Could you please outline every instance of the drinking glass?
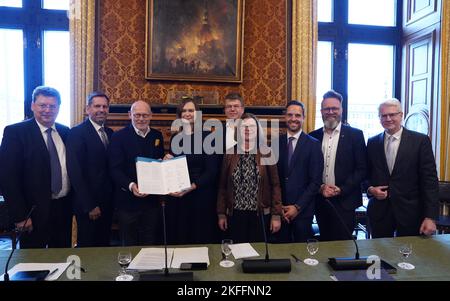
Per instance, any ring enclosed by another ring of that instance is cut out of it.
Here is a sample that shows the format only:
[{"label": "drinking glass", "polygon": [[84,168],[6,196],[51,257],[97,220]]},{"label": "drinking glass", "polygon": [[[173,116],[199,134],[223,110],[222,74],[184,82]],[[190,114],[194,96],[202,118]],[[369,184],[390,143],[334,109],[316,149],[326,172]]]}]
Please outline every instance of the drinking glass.
[{"label": "drinking glass", "polygon": [[[311,257],[316,253],[317,253],[319,248],[319,244],[317,239],[308,239],[307,242],[307,250]],[[304,261],[305,264],[313,266],[317,265],[319,263],[317,259],[311,258],[306,258]]]},{"label": "drinking glass", "polygon": [[129,281],[133,280],[134,277],[132,275],[128,274],[127,273],[126,269],[130,263],[132,259],[132,256],[130,252],[119,252],[118,255],[117,259],[120,266],[121,266],[121,270],[119,276],[116,277],[116,281]]},{"label": "drinking glass", "polygon": [[415,266],[410,263],[406,262],[406,260],[411,254],[413,250],[412,245],[413,244],[406,243],[408,244],[404,244],[399,247],[399,251],[402,256],[403,261],[397,264],[402,269],[411,270],[415,268]]},{"label": "drinking glass", "polygon": [[231,255],[232,251],[230,246],[234,243],[233,242],[231,239],[223,239],[222,242],[221,246],[222,252],[225,256],[225,259],[220,262],[220,266],[228,268],[228,267],[232,267],[234,266],[234,262],[230,260],[228,260],[228,256]]}]

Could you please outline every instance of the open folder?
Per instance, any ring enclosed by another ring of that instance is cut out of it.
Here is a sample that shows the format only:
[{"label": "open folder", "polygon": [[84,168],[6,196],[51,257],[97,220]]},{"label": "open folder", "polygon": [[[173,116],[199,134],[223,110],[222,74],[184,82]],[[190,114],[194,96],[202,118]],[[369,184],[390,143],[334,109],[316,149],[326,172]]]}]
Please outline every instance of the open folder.
[{"label": "open folder", "polygon": [[183,191],[191,187],[191,184],[187,164],[186,156],[181,156],[166,160],[159,160],[142,157],[136,157],[136,166],[138,185],[140,193],[160,195],[166,195],[170,193]]}]

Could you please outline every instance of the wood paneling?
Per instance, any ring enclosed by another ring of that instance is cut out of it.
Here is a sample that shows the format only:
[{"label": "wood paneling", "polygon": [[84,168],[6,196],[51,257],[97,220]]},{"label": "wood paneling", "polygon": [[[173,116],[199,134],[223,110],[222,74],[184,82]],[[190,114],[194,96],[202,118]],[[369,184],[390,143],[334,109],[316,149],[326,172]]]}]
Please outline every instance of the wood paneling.
[{"label": "wood paneling", "polygon": [[433,143],[433,148],[435,152],[438,148],[439,124],[439,110],[440,102],[438,93],[440,64],[440,30],[441,26],[440,19],[441,0],[404,0],[404,14],[403,23],[404,27],[403,42],[403,59],[402,92],[402,101],[405,114],[405,126],[411,129],[423,132],[429,135]]}]

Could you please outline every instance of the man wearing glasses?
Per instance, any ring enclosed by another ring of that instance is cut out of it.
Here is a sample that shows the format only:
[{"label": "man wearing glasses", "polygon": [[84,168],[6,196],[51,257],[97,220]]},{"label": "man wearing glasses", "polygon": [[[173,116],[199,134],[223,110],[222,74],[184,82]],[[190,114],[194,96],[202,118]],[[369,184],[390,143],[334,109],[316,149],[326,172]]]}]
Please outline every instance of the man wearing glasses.
[{"label": "man wearing glasses", "polygon": [[242,97],[239,93],[230,93],[225,96],[225,106],[224,111],[227,119],[226,120],[223,139],[224,139],[224,146],[223,153],[225,153],[227,149],[232,149],[236,144],[236,137],[235,133],[236,123],[238,119],[240,119],[244,112],[244,101]]},{"label": "man wearing glasses", "polygon": [[157,243],[157,237],[159,222],[159,199],[155,196],[140,193],[137,182],[136,163],[136,157],[144,157],[156,159],[162,159],[164,155],[164,144],[161,132],[149,126],[151,120],[152,114],[151,108],[149,104],[143,101],[137,101],[132,104],[129,114],[131,121],[131,125],[120,130],[114,133],[111,139],[109,154],[110,171],[115,185],[115,200],[118,214],[121,240],[123,246],[138,245],[152,245]]},{"label": "man wearing glasses", "polygon": [[[3,193],[8,206],[11,217],[17,228],[24,231],[20,244],[20,248],[71,247],[72,208],[69,194],[70,185],[66,167],[66,150],[65,143],[69,128],[55,122],[58,115],[61,99],[60,94],[55,88],[40,86],[33,90],[31,108],[35,118],[5,127],[3,139],[0,149],[0,181]],[[29,219],[26,218],[35,206]]]},{"label": "man wearing glasses", "polygon": [[[322,177],[322,183],[316,201],[316,216],[320,231],[320,239],[324,241],[352,239],[348,233],[352,233],[356,223],[355,209],[362,205],[361,185],[366,176],[367,168],[367,157],[364,136],[361,130],[342,124],[342,95],[332,90],[325,93],[321,105],[321,111],[324,127],[309,134],[321,142],[324,161],[324,167]],[[345,229],[340,221],[340,217],[345,222]],[[327,199],[334,205],[328,204]],[[335,213],[333,205],[337,211]]]},{"label": "man wearing glasses", "polygon": [[368,180],[369,184],[368,193],[369,197],[368,214],[373,237],[413,236],[421,234],[428,235],[435,233],[436,227],[435,221],[438,216],[439,209],[438,204],[438,181],[435,160],[429,136],[405,129],[402,125],[403,114],[401,104],[397,99],[389,99],[379,105],[379,116],[381,124],[386,131],[369,139],[368,144]]}]

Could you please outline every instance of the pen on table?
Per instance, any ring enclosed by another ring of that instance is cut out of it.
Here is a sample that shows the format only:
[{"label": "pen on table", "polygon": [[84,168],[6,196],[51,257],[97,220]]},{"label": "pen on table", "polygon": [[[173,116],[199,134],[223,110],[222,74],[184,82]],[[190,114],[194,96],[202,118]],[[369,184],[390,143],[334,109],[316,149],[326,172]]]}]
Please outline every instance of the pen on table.
[{"label": "pen on table", "polygon": [[302,261],[293,254],[290,255],[295,259],[296,262],[299,262]]}]

